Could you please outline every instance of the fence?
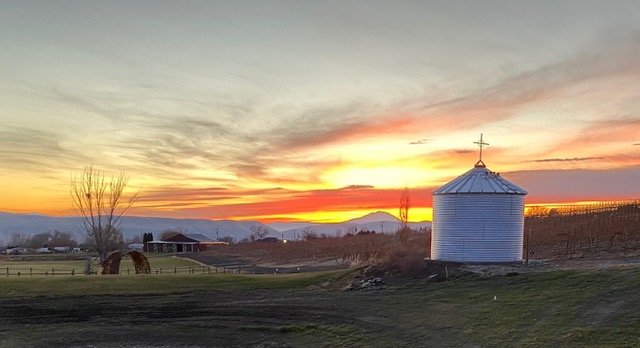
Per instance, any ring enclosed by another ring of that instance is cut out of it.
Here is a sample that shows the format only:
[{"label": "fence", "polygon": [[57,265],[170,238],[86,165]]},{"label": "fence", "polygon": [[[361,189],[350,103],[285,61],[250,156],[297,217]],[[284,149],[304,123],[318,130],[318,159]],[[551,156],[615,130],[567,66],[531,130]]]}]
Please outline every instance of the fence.
[{"label": "fence", "polygon": [[[0,276],[4,275],[5,277],[14,276],[18,277],[25,276],[66,276],[85,275],[84,270],[79,271],[74,268],[68,269],[55,268],[55,267],[43,269],[44,268],[22,267],[13,267],[7,266],[1,268]],[[248,273],[241,267],[212,267],[204,266],[190,266],[162,268],[155,268],[151,269],[151,274],[161,275],[182,274],[189,274],[193,275],[200,274],[216,274],[220,273],[227,274],[235,274]],[[119,270],[121,275],[136,274],[134,269],[127,268]],[[99,273],[93,270],[89,274],[94,275]]]}]

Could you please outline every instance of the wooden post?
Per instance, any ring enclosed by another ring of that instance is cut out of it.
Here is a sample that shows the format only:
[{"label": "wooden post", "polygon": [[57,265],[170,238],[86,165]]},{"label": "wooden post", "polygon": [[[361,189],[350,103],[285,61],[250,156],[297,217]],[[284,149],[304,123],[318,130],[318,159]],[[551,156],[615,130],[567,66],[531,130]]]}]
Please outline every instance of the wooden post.
[{"label": "wooden post", "polygon": [[177,267],[174,267],[174,274],[177,274]]},{"label": "wooden post", "polygon": [[29,275],[32,276],[33,275],[32,272],[32,267],[30,267],[29,270]]},{"label": "wooden post", "polygon": [[9,274],[9,268],[7,265],[6,270],[6,275],[8,278]]},{"label": "wooden post", "polygon": [[71,275],[74,276],[75,274],[75,268],[72,268]]},{"label": "wooden post", "polygon": [[530,229],[528,226],[525,230],[525,265],[528,265],[529,261],[530,244],[529,243]]}]

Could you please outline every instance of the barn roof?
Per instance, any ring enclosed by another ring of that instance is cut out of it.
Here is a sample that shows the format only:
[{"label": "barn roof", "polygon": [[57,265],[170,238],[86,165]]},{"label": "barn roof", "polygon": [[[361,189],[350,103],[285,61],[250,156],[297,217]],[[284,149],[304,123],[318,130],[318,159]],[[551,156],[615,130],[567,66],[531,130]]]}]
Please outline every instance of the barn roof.
[{"label": "barn roof", "polygon": [[488,169],[483,165],[477,165],[473,168],[450,182],[441,187],[433,192],[434,195],[476,193],[481,194],[503,194],[526,195],[527,191],[501,177],[499,173],[493,172]]},{"label": "barn roof", "polygon": [[160,241],[151,241],[147,243],[164,244],[162,243],[185,244],[228,244],[228,243],[215,240],[210,238],[205,235],[201,234],[190,234],[178,233],[178,234]]},{"label": "barn roof", "polygon": [[212,242],[217,242],[219,241],[210,238],[202,234],[183,234],[187,237],[196,241],[201,242],[207,242],[214,243]]}]

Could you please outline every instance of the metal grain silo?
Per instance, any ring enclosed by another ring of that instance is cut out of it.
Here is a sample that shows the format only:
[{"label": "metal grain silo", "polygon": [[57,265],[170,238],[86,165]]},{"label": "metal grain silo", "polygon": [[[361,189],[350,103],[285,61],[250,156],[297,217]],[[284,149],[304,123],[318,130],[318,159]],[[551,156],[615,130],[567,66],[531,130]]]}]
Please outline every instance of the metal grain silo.
[{"label": "metal grain silo", "polygon": [[526,191],[503,178],[498,174],[487,169],[481,159],[472,169],[433,192],[433,214],[431,252],[431,258],[437,260],[463,262],[510,262],[522,260],[524,216],[524,198]]}]

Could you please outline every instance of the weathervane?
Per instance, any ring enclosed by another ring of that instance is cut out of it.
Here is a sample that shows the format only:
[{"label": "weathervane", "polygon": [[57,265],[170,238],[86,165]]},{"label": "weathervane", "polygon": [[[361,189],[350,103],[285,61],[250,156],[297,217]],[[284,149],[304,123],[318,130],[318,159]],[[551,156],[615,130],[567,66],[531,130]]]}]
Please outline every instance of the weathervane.
[{"label": "weathervane", "polygon": [[479,160],[475,165],[475,167],[486,167],[483,161],[482,160],[482,152],[483,146],[489,145],[491,145],[483,141],[483,135],[481,132],[480,140],[473,143],[478,145],[480,149],[479,156]]}]

